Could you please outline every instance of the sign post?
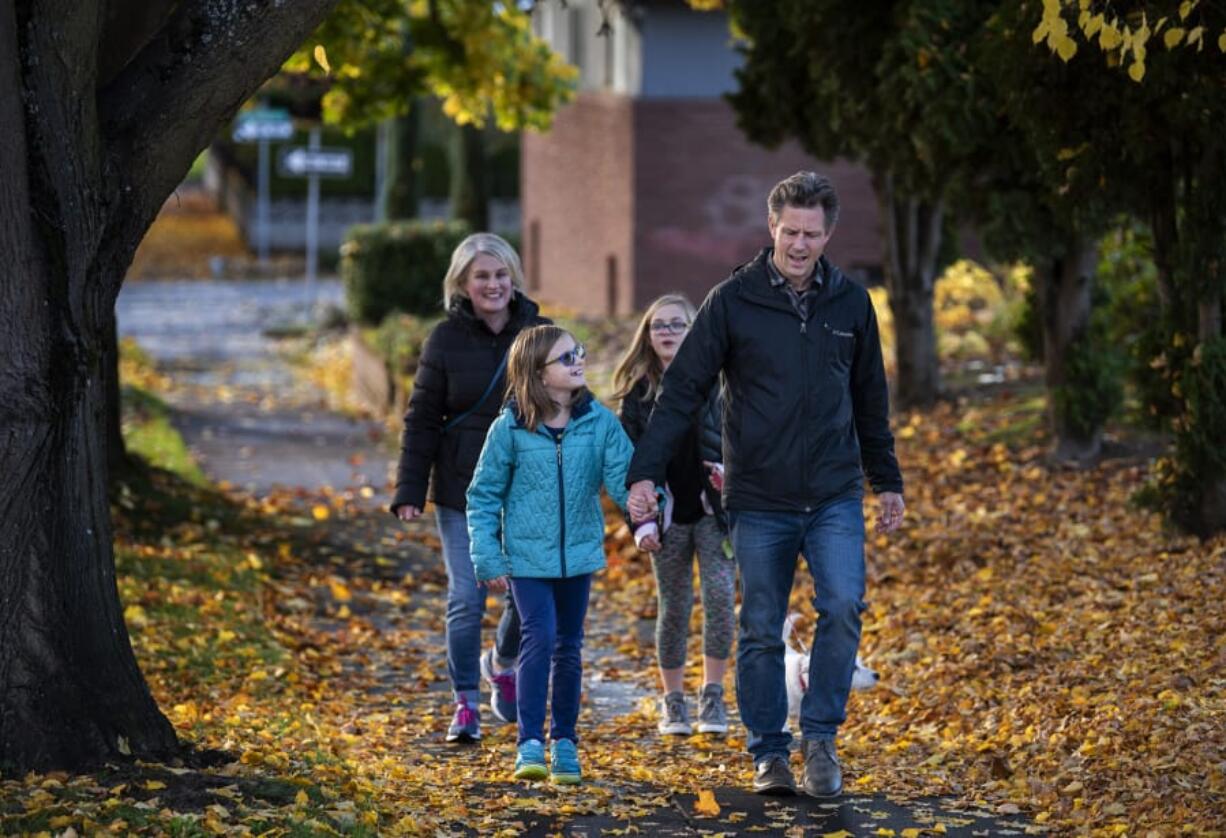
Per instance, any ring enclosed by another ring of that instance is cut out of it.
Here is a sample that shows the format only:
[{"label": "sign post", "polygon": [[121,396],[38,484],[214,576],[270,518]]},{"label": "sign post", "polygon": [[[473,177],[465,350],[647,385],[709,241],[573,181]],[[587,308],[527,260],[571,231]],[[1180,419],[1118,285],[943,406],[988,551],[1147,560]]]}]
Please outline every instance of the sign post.
[{"label": "sign post", "polygon": [[289,147],[282,150],[279,156],[279,170],[282,176],[308,177],[308,196],[306,218],[306,272],[307,294],[313,306],[318,258],[318,229],[320,190],[319,177],[346,178],[352,173],[353,161],[352,152],[345,148],[320,148],[320,127],[311,128],[309,147]]},{"label": "sign post", "polygon": [[269,146],[270,141],[282,141],[292,138],[294,130],[288,111],[281,109],[260,108],[240,113],[232,134],[233,141],[240,143],[258,142],[257,203],[257,253],[261,265],[267,265],[269,253],[269,205],[270,201]]}]

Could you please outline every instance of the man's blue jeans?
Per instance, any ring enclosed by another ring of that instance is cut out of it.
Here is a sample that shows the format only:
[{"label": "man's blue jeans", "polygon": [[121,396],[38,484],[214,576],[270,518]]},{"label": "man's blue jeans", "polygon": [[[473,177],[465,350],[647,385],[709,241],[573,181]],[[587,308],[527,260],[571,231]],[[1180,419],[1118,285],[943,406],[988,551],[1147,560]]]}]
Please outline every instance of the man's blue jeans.
[{"label": "man's blue jeans", "polygon": [[[436,507],[436,518],[448,579],[446,614],[446,639],[448,672],[455,695],[478,690],[480,682],[481,625],[488,590],[485,585],[478,585],[471,556],[465,512],[447,507]],[[520,640],[520,621],[512,599],[508,593],[495,637],[495,649],[500,665],[510,666],[517,657]]]},{"label": "man's blue jeans", "polygon": [[522,620],[522,641],[517,670],[518,744],[533,739],[544,742],[544,723],[547,701],[549,706],[551,740],[569,739],[577,744],[576,723],[579,715],[582,684],[582,648],[584,633],[583,625],[588,606],[592,574],[563,578],[539,578],[511,577],[510,586]]},{"label": "man's blue jeans", "polygon": [[756,763],[771,754],[787,755],[792,736],[784,731],[788,709],[782,632],[799,554],[804,555],[815,585],[814,609],[820,614],[810,654],[809,686],[801,704],[800,725],[804,739],[833,737],[844,719],[860,634],[865,583],[863,510],[860,497],[840,498],[813,512],[729,511],[731,541],[740,572],[742,591],[737,654],[736,681],[741,718],[749,731],[748,748]]}]

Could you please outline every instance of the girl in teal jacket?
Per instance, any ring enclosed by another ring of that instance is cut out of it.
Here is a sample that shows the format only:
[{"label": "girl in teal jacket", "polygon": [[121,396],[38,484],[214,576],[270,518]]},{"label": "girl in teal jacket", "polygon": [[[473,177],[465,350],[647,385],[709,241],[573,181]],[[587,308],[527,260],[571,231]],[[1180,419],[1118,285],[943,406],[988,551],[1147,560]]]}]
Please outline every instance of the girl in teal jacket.
[{"label": "girl in teal jacket", "polygon": [[[576,730],[581,688],[581,648],[592,573],[604,567],[604,520],[598,496],[602,485],[623,509],[626,501],[625,475],[634,449],[616,417],[586,390],[584,350],[567,331],[555,326],[537,326],[519,334],[509,350],[507,376],[513,399],[491,426],[467,494],[467,519],[476,577],[497,592],[509,585],[521,617],[521,642],[517,674],[518,743],[514,774],[517,779],[551,779],[562,784],[581,781]],[[551,675],[550,766],[546,771],[543,729]]]}]

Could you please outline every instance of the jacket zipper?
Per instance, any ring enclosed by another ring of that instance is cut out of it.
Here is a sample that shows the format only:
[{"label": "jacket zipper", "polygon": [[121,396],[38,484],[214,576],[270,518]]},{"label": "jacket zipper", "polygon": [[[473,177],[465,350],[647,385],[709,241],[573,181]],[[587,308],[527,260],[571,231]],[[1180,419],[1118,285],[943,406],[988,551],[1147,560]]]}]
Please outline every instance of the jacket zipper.
[{"label": "jacket zipper", "polygon": [[565,525],[566,517],[564,487],[562,441],[564,433],[559,435],[555,441],[558,478],[560,529],[560,555],[561,575],[562,579],[567,577],[565,545]]}]

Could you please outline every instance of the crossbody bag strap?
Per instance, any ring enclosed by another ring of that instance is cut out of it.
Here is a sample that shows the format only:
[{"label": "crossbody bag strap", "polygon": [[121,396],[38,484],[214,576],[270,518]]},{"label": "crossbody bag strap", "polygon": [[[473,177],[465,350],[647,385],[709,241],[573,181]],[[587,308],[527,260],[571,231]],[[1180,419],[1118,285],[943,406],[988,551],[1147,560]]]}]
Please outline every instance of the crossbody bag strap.
[{"label": "crossbody bag strap", "polygon": [[443,429],[444,434],[467,418],[478,408],[482,406],[496,387],[506,368],[509,352],[504,354],[499,365],[489,383],[485,391],[472,407],[447,422]]}]

